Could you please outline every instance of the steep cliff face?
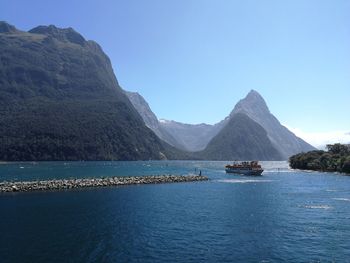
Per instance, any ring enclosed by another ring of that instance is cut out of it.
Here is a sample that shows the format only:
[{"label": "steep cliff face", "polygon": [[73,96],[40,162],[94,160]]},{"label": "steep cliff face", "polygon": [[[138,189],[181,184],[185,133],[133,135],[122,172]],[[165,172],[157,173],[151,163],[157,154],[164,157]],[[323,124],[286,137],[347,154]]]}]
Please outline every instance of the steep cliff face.
[{"label": "steep cliff face", "polygon": [[282,155],[283,159],[287,160],[291,155],[312,150],[315,150],[315,148],[298,137],[281,124],[275,116],[271,114],[264,100],[260,94],[256,91],[252,90],[245,98],[238,102],[233,110],[230,115],[231,117],[239,113],[245,114],[260,125],[266,130],[268,137],[271,141],[274,146]]},{"label": "steep cliff face", "polygon": [[155,159],[167,157],[167,145],[163,144],[158,138],[145,124],[120,87],[115,76],[109,59],[98,44],[92,41],[87,41],[78,33],[71,28],[61,29],[54,26],[39,26],[27,32],[18,30],[13,26],[0,21],[0,160],[103,160],[107,159],[122,160]]}]

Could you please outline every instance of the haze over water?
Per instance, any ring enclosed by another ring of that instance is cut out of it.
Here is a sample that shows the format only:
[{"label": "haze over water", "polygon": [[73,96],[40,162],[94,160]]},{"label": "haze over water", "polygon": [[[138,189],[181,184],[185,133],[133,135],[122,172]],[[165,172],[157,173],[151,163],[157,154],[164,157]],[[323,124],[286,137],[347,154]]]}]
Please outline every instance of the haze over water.
[{"label": "haze over water", "polygon": [[286,261],[293,262],[328,261],[347,262],[350,258],[350,224],[350,177],[338,174],[295,171],[288,169],[287,162],[262,162],[265,171],[262,177],[248,177],[225,174],[223,168],[226,162],[183,161],[145,162],[75,162],[13,163],[0,165],[0,181],[45,179],[160,174],[186,174],[200,171],[211,179],[207,182],[151,185],[112,187],[95,189],[43,192],[0,194],[0,205],[2,207],[0,245],[1,262],[194,262],[265,262]]}]

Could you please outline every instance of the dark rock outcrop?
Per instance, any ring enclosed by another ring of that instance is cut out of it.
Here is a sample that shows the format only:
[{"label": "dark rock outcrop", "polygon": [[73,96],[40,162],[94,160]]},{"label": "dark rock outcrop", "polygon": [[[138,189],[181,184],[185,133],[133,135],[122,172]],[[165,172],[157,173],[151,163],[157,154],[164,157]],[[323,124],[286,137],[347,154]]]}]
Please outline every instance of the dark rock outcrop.
[{"label": "dark rock outcrop", "polygon": [[15,26],[9,24],[4,21],[0,21],[0,33],[14,33],[18,32],[18,31]]},{"label": "dark rock outcrop", "polygon": [[86,44],[86,41],[82,35],[81,35],[73,29],[69,27],[70,28],[63,28],[65,29],[57,28],[57,27],[53,25],[48,25],[50,26],[39,26],[29,30],[29,33],[39,34],[43,34],[44,35],[49,36],[63,42],[68,42],[80,45],[82,46]]}]

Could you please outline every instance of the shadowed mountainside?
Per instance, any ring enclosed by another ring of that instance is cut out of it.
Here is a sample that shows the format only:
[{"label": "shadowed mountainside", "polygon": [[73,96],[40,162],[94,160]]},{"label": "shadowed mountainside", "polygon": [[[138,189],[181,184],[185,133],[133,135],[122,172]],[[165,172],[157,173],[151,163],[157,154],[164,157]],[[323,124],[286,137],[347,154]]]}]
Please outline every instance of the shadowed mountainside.
[{"label": "shadowed mountainside", "polygon": [[282,160],[283,158],[279,152],[272,144],[267,135],[267,132],[259,124],[252,120],[247,115],[240,113],[238,113],[231,117],[225,127],[210,141],[205,150],[199,153],[201,158],[211,160]]},{"label": "shadowed mountainside", "polygon": [[279,122],[275,116],[271,114],[267,106],[265,101],[259,93],[253,90],[246,96],[246,97],[238,102],[233,110],[229,116],[233,116],[238,113],[242,113],[245,114],[260,125],[266,130],[267,134],[273,145],[282,155],[283,159],[287,160],[291,155],[302,152],[308,151],[315,150],[315,148],[303,140],[296,136]]},{"label": "shadowed mountainside", "polygon": [[54,26],[39,26],[27,32],[21,31],[5,22],[0,23],[0,160],[127,160],[177,158],[179,152],[160,140],[144,123],[120,87],[115,76],[109,59],[98,44],[92,41],[87,41],[78,33],[71,28],[61,29]]},{"label": "shadowed mountainside", "polygon": [[183,150],[187,150],[182,146],[184,145],[179,144],[177,140],[162,127],[157,118],[155,114],[153,113],[145,99],[136,92],[133,92],[125,91],[125,93],[131,102],[142,118],[147,127],[149,127],[159,138],[173,146],[177,148]]}]

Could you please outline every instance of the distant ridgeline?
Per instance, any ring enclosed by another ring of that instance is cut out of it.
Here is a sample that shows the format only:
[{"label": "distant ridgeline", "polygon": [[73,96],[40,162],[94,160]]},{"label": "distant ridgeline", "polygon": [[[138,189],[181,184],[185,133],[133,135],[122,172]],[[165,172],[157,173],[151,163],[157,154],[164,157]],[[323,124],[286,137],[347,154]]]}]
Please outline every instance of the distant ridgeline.
[{"label": "distant ridgeline", "polygon": [[319,171],[340,172],[346,173],[350,173],[350,146],[348,143],[347,145],[336,143],[338,144],[328,145],[327,146],[328,151],[316,150],[305,153],[301,153],[291,156],[289,160],[291,168],[295,169],[299,169]]}]

